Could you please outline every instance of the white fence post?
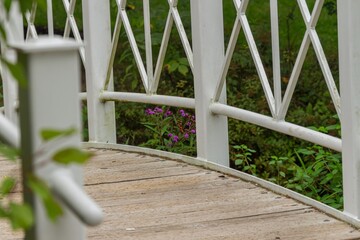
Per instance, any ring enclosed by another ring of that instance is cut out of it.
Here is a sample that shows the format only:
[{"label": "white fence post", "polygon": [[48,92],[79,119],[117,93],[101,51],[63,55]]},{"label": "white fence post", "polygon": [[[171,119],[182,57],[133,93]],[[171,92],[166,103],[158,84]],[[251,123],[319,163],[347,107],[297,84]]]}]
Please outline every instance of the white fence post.
[{"label": "white fence post", "polygon": [[[191,7],[192,29],[192,42],[194,62],[194,73],[196,106],[197,152],[199,158],[225,166],[229,166],[228,132],[227,117],[212,114],[209,109],[212,99],[214,95],[224,58],[224,43],[222,1],[216,0],[191,0]],[[225,86],[221,96],[220,102],[226,102]]]},{"label": "white fence post", "polygon": [[344,202],[344,212],[353,217],[359,219],[360,215],[360,117],[359,113],[360,107],[360,53],[360,33],[359,29],[360,23],[360,0],[337,0],[338,14],[339,57],[340,77],[341,103],[342,117],[342,142],[343,180]]},{"label": "white fence post", "polygon": [[89,134],[89,141],[95,142],[116,143],[115,111],[114,102],[103,102],[99,100],[100,93],[105,90],[113,90],[113,85],[111,80],[108,86],[108,89],[104,89],[108,67],[107,66],[110,58],[111,50],[111,37],[110,10],[109,1],[99,0],[87,0],[82,2],[83,10],[84,35],[85,49],[85,60],[86,76],[88,116]]},{"label": "white fence post", "polygon": [[[24,195],[25,201],[31,204],[35,212],[35,226],[26,233],[26,240],[63,240],[85,240],[85,230],[82,223],[79,219],[88,224],[93,225],[99,223],[102,217],[101,211],[86,195],[82,189],[82,169],[78,166],[72,165],[68,166],[55,164],[51,159],[54,153],[61,149],[69,147],[80,147],[81,135],[81,124],[80,103],[78,95],[79,91],[80,67],[78,52],[80,46],[75,41],[65,40],[61,38],[46,38],[14,46],[19,52],[19,59],[26,69],[27,81],[26,86],[19,84],[20,110],[21,143]],[[34,173],[49,183],[50,187],[60,200],[64,213],[60,218],[53,222],[48,219],[40,199],[27,188],[28,176]],[[77,132],[73,135],[45,143],[40,136],[40,131],[44,129],[66,130],[74,127]]]},{"label": "white fence post", "polygon": [[[17,90],[17,82],[13,78],[11,74],[7,69],[5,65],[2,65],[2,70],[3,92],[5,112],[6,117],[14,123],[18,123],[17,108],[18,97]],[[7,37],[9,44],[16,43],[24,41],[23,24],[23,20],[18,1],[16,0],[12,2],[9,14],[9,19],[4,20]],[[2,45],[1,47],[1,51],[3,55],[8,61],[13,63],[16,62],[16,52],[12,49]]]}]

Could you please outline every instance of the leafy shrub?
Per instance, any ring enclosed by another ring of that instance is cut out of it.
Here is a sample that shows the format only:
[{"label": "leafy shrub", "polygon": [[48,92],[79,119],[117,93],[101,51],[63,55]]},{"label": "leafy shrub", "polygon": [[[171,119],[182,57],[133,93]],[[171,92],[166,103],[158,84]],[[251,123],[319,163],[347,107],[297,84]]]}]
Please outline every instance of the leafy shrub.
[{"label": "leafy shrub", "polygon": [[147,121],[141,123],[151,132],[152,136],[151,139],[140,145],[142,146],[151,147],[156,149],[179,153],[187,155],[195,155],[196,153],[195,141],[196,135],[195,116],[181,109],[173,113],[170,109],[165,107],[162,108],[158,107],[153,108],[148,108],[145,110],[145,114],[147,117]]},{"label": "leafy shrub", "polygon": [[341,153],[336,153],[318,145],[313,145],[309,147],[294,150],[284,157],[272,156],[266,160],[253,159],[252,156],[256,151],[243,144],[243,145],[233,147],[236,153],[232,158],[237,169],[262,178],[298,192],[304,195],[329,205],[337,209],[342,209],[343,205],[342,174]]}]

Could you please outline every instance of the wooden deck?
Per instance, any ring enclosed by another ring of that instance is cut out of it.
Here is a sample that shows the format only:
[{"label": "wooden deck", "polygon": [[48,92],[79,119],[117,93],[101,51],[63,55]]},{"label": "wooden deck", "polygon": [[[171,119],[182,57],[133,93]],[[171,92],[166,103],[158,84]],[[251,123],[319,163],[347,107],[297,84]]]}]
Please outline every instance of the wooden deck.
[{"label": "wooden deck", "polygon": [[[85,190],[103,207],[106,217],[104,223],[97,227],[88,229],[89,239],[98,240],[122,240],[131,239],[135,240],[148,239],[152,240],[161,239],[167,240],[174,239],[184,240],[189,239],[252,239],[256,240],[313,239],[360,239],[360,232],[349,225],[326,215],[308,206],[286,197],[274,193],[250,183],[216,172],[189,165],[184,163],[140,154],[106,150],[94,150],[97,155],[85,168]],[[19,239],[23,236],[19,233],[12,234],[5,222],[0,222],[0,240]],[[5,161],[0,160],[0,177],[11,174],[16,167]],[[19,193],[14,193],[13,197],[18,198]]]}]

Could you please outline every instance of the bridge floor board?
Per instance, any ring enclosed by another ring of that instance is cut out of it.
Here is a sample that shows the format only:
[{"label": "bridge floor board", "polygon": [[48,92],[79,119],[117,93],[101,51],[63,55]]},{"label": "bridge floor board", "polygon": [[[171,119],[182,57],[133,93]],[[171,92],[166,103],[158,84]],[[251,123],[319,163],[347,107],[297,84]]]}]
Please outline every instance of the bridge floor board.
[{"label": "bridge floor board", "polygon": [[[176,161],[134,153],[98,149],[93,151],[96,155],[93,160],[85,166],[84,175],[85,190],[102,206],[106,216],[103,224],[94,228],[88,228],[88,240],[129,239],[138,240],[145,239],[158,240],[165,239],[252,239],[257,240],[302,239],[360,239],[360,231],[345,223],[324,214],[311,207],[252,184],[233,177]],[[22,239],[22,233],[12,233],[6,223],[0,221],[0,240]],[[0,177],[7,175],[16,175],[16,165],[0,160]],[[18,187],[12,197],[19,199],[20,191]]]}]

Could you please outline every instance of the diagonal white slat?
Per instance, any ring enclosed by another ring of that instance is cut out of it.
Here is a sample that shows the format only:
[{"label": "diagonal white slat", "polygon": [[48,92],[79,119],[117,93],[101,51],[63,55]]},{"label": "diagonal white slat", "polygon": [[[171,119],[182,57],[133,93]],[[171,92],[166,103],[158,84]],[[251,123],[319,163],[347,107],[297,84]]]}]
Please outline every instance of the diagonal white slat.
[{"label": "diagonal white slat", "polygon": [[112,70],[114,60],[118,43],[121,27],[123,24],[128,39],[135,59],[143,85],[145,89],[146,93],[149,93],[149,81],[147,73],[138,47],[132,30],[131,25],[126,12],[126,0],[116,0],[118,8],[117,18],[113,36],[112,45],[112,52],[108,62],[107,76],[104,82],[104,89],[106,89],[110,81]]},{"label": "diagonal white slat", "polygon": [[112,69],[120,35],[121,28],[123,25],[131,47],[143,84],[147,93],[155,94],[157,90],[162,69],[167,49],[172,28],[175,23],[178,32],[187,58],[191,69],[193,72],[193,55],[190,43],[187,36],[179,13],[177,7],[178,0],[168,0],[169,7],[169,11],[158,56],[154,72],[152,58],[153,58],[151,40],[150,6],[149,0],[143,0],[144,12],[145,52],[146,50],[146,69],[137,45],[126,11],[126,0],[116,0],[118,7],[118,11],[114,31],[112,42],[112,52],[109,61],[106,79],[104,89],[106,89],[112,74]]},{"label": "diagonal white slat", "polygon": [[282,105],[280,109],[279,116],[280,119],[284,119],[287,113],[298,79],[308,50],[311,43],[313,47],[326,82],[328,88],[333,102],[338,115],[341,120],[340,96],[333,77],[328,63],[319,38],[317,33],[315,29],[320,16],[321,12],[324,2],[324,0],[317,0],[311,14],[308,8],[308,6],[305,0],[298,0],[298,4],[304,20],[307,29],[304,36],[303,42],[299,51],[298,56],[287,87]]},{"label": "diagonal white slat", "polygon": [[182,23],[177,7],[173,7],[169,9],[171,9],[172,15],[180,37],[180,39],[184,48],[187,58],[189,62],[189,65],[193,72],[193,55],[192,51],[191,46],[187,37],[186,32]]},{"label": "diagonal white slat", "polygon": [[161,44],[157,61],[154,75],[154,79],[153,83],[151,87],[151,93],[156,93],[158,86],[162,69],[166,53],[170,37],[171,31],[173,24],[173,19],[171,11],[169,11],[167,18],[163,36]]},{"label": "diagonal white slat", "polygon": [[26,39],[32,39],[30,38],[37,39],[38,37],[37,32],[34,24],[36,13],[37,8],[37,4],[35,1],[32,5],[32,8],[30,12],[26,12],[25,16],[27,23],[28,26],[27,29]]},{"label": "diagonal white slat", "polygon": [[[220,75],[220,79],[218,81],[215,94],[214,97],[214,101],[216,102],[219,100],[226,78],[231,61],[240,32],[242,26],[238,18],[236,18],[235,21],[230,38],[228,46],[226,50],[225,58],[223,63],[222,70]],[[240,9],[248,5],[244,5],[245,1],[241,2],[238,0],[234,0],[234,5],[236,9],[237,9]]]},{"label": "diagonal white slat", "polygon": [[[228,48],[226,52],[226,57],[223,64],[223,69],[219,78],[216,91],[214,97],[214,101],[216,102],[219,100],[224,84],[230,62],[240,30],[242,26],[242,28],[256,68],[261,83],[272,115],[274,118],[277,114],[275,108],[275,101],[272,90],[269,83],[263,64],[254,39],[249,23],[246,16],[246,12],[249,0],[243,0],[239,6],[237,1],[234,1],[238,13],[236,23],[235,23]],[[241,26],[238,25],[240,21]]]},{"label": "diagonal white slat", "polygon": [[186,32],[183,26],[181,18],[177,8],[178,0],[168,0],[169,7],[169,11],[165,27],[162,41],[157,62],[155,71],[154,80],[151,90],[152,93],[156,93],[158,86],[164,60],[167,49],[170,36],[174,21],[187,58],[189,63],[192,73],[194,69],[193,64],[193,55],[191,46],[187,37]]},{"label": "diagonal white slat", "polygon": [[274,92],[275,104],[276,118],[277,118],[280,108],[282,99],[281,78],[281,69],[280,52],[280,48],[279,25],[278,4],[278,0],[270,0],[271,27],[272,52],[273,72],[273,78]]},{"label": "diagonal white slat", "polygon": [[149,88],[152,85],[154,76],[153,69],[153,58],[152,49],[151,32],[150,13],[150,7],[149,0],[143,0],[144,23],[145,42],[146,60],[146,66]]},{"label": "diagonal white slat", "polygon": [[[83,41],[78,28],[76,21],[74,17],[74,13],[76,2],[76,0],[70,0],[70,2],[67,0],[63,0],[63,4],[67,15],[66,24],[65,22],[64,38],[68,38],[70,36],[70,32],[72,32],[76,41],[79,43],[83,43]],[[84,66],[85,66],[85,50],[83,46],[79,49],[80,56]]]}]

